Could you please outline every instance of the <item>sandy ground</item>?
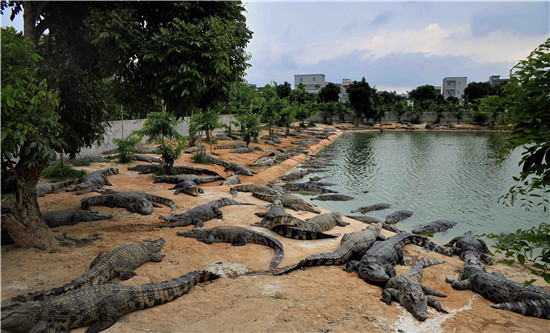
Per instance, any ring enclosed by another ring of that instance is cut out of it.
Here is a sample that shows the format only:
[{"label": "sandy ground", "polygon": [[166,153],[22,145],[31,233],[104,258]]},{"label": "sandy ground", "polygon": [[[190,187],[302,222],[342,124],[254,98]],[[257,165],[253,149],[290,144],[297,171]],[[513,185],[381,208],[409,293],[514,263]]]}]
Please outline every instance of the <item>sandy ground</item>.
[{"label": "sandy ground", "polygon": [[[188,294],[169,303],[123,316],[108,332],[322,332],[550,332],[549,321],[490,308],[491,302],[470,291],[455,291],[445,281],[445,277],[458,278],[464,264],[457,257],[449,258],[422,249],[414,245],[407,245],[404,250],[407,263],[411,264],[421,257],[446,260],[445,264],[425,268],[422,283],[449,296],[439,300],[449,314],[442,314],[430,309],[428,321],[419,322],[396,302],[389,306],[380,301],[382,288],[365,283],[356,273],[345,273],[340,266],[324,266],[295,271],[283,276],[261,274],[221,279],[195,287]],[[161,263],[149,262],[136,269],[137,275],[129,280],[116,282],[133,285],[157,282],[177,277],[192,270],[206,269],[219,262],[232,266],[235,270],[256,272],[266,271],[274,253],[271,248],[254,244],[238,247],[225,243],[203,244],[193,239],[176,236],[176,231],[192,228],[160,228],[158,216],[172,214],[168,207],[156,208],[152,215],[144,216],[130,213],[124,209],[95,206],[94,210],[116,216],[110,220],[83,223],[52,229],[57,236],[67,233],[70,237],[85,237],[101,232],[101,238],[86,246],[61,247],[58,253],[48,253],[8,245],[2,246],[1,260],[1,282],[2,299],[36,290],[57,287],[85,273],[90,263],[100,251],[108,251],[119,245],[139,242],[147,238],[163,237],[166,242],[161,252],[166,255]],[[197,198],[182,194],[174,196],[169,184],[152,184],[152,175],[140,175],[136,172],[128,171],[126,167],[142,163],[134,162],[125,166],[112,163],[95,163],[82,169],[90,171],[113,166],[120,168],[120,174],[108,177],[117,191],[140,190],[170,198],[176,202],[178,213],[220,197],[231,197],[228,186],[219,186],[215,183],[203,185],[205,193]],[[339,246],[340,238],[305,241],[284,238],[266,229],[256,229],[278,239],[284,244],[285,254],[279,268],[293,264],[310,254],[332,251]],[[248,226],[260,219],[253,214],[267,209],[260,206],[230,206],[222,208],[224,219],[205,222],[206,228],[222,225]],[[79,209],[81,197],[96,195],[92,193],[80,196],[73,192],[61,192],[38,199],[42,210]],[[254,177],[241,177],[243,183],[265,183],[280,176],[307,157],[302,154],[277,166],[257,170]],[[268,151],[229,155],[228,150],[216,150],[222,159],[247,166],[258,158],[267,154],[275,147],[254,143]],[[531,278],[529,271],[520,266],[496,265],[488,269],[499,271],[512,280],[522,282]],[[363,229],[367,225],[346,218],[350,225],[345,227],[335,227],[330,233],[346,233]],[[206,167],[228,177],[221,167],[197,165],[190,162],[191,154],[184,154],[176,164]],[[247,193],[239,193],[237,200],[263,205],[267,204]],[[308,148],[314,152],[331,142],[337,135]],[[312,213],[290,211],[295,216],[303,219],[311,217]],[[397,266],[397,274],[410,270],[409,266]],[[290,146],[291,137],[284,139],[282,146]],[[550,289],[542,281],[535,284]],[[74,332],[85,332],[84,327]]]}]

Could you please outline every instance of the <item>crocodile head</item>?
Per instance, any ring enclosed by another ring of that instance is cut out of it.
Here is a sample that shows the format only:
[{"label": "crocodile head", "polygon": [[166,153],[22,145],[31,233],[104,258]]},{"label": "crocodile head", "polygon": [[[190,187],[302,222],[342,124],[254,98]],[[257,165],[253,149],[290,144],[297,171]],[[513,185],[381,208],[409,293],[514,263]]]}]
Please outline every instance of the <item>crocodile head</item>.
[{"label": "crocodile head", "polygon": [[206,238],[207,234],[207,229],[199,228],[195,228],[190,230],[184,231],[178,231],[176,235],[186,237],[198,239]]},{"label": "crocodile head", "polygon": [[426,296],[424,294],[421,288],[417,286],[406,285],[399,288],[399,293],[400,303],[416,318],[421,321],[426,320],[428,316]]},{"label": "crocodile head", "polygon": [[358,272],[360,277],[367,281],[374,282],[387,282],[390,278],[383,266],[377,263],[368,263],[370,264],[360,266]]},{"label": "crocodile head", "polygon": [[35,301],[22,303],[10,300],[8,301],[2,302],[1,321],[1,325],[2,329],[11,332],[29,332],[39,320],[40,312],[40,306],[41,302],[37,302]]},{"label": "crocodile head", "polygon": [[152,213],[153,209],[153,204],[148,200],[144,198],[140,198],[136,201],[129,204],[128,203],[127,210],[128,210],[133,213],[138,213],[142,215],[149,215]]},{"label": "crocodile head", "polygon": [[149,250],[150,252],[155,253],[159,252],[164,244],[165,242],[164,238],[160,238],[155,240],[149,239],[144,240],[141,244]]}]

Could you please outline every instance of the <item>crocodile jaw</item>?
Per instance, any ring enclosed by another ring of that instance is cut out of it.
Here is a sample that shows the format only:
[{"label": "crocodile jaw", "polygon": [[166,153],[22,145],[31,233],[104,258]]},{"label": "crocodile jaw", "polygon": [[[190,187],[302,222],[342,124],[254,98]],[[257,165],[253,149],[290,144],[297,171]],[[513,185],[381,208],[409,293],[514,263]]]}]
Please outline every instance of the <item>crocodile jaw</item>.
[{"label": "crocodile jaw", "polygon": [[370,264],[360,267],[358,271],[360,277],[366,281],[375,282],[384,282],[389,281],[390,277],[385,271],[383,267],[378,264],[374,263],[375,264]]},{"label": "crocodile jaw", "polygon": [[19,303],[15,302],[2,305],[1,324],[2,330],[6,330],[12,332],[29,332],[38,321],[39,309],[39,302],[35,302]]}]

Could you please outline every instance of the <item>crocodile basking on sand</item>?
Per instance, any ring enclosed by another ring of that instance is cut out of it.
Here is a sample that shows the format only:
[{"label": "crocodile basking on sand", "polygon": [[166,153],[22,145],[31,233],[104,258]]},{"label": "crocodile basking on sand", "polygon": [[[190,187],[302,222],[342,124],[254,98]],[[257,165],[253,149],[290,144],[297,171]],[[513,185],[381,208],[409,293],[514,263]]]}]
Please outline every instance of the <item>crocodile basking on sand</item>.
[{"label": "crocodile basking on sand", "polygon": [[265,152],[264,148],[253,146],[252,147],[236,148],[229,151],[231,153],[243,154],[250,153],[256,150],[263,152]]},{"label": "crocodile basking on sand", "polygon": [[100,332],[112,326],[122,316],[137,310],[148,308],[169,302],[187,293],[195,284],[216,279],[219,275],[206,271],[193,271],[177,278],[161,282],[142,285],[132,285],[108,284],[88,287],[69,292],[44,302],[31,302],[24,304],[18,304],[9,309],[2,311],[1,318],[2,329],[11,332],[65,332],[80,327],[89,326],[86,332]]},{"label": "crocodile basking on sand", "polygon": [[249,243],[253,243],[268,246],[275,250],[275,254],[269,266],[269,271],[271,271],[278,266],[284,254],[283,245],[276,239],[254,230],[243,227],[233,226],[219,226],[212,228],[196,228],[186,231],[178,231],[177,234],[179,236],[195,238],[200,242],[211,244],[214,242],[225,242],[230,243],[234,246],[243,246]]},{"label": "crocodile basking on sand", "polygon": [[230,192],[233,196],[237,196],[238,192],[252,192],[261,193],[271,195],[278,195],[282,194],[280,193],[276,190],[269,187],[265,185],[257,184],[245,184],[243,185],[238,185],[230,188]]},{"label": "crocodile basking on sand", "polygon": [[108,168],[95,171],[74,182],[75,186],[71,189],[67,189],[66,191],[77,191],[77,194],[82,194],[91,192],[96,191],[103,188],[104,185],[111,186],[112,184],[108,181],[107,176],[117,174],[119,173],[119,169],[115,168]]},{"label": "crocodile basking on sand", "polygon": [[160,262],[165,254],[158,254],[165,242],[163,238],[155,240],[147,239],[140,243],[136,244],[127,244],[115,248],[108,253],[102,252],[93,260],[88,271],[80,277],[60,287],[47,290],[38,291],[24,295],[16,296],[7,301],[2,302],[2,313],[7,305],[11,302],[18,302],[41,301],[81,288],[98,285],[102,284],[118,276],[123,280],[129,279],[135,275],[134,270],[141,265],[149,261]]},{"label": "crocodile basking on sand", "polygon": [[269,206],[269,211],[265,212],[259,212],[255,213],[256,216],[261,217],[263,218],[261,222],[259,223],[263,223],[277,216],[290,216],[290,214],[286,212],[285,208],[284,207],[279,199],[277,199],[270,205]]},{"label": "crocodile basking on sand", "polygon": [[452,252],[460,257],[463,261],[467,262],[472,256],[478,260],[482,260],[487,263],[491,263],[491,258],[487,254],[491,254],[486,243],[481,239],[473,237],[472,231],[468,231],[462,236],[455,237],[451,241],[443,245],[448,247],[452,247]]},{"label": "crocodile basking on sand", "polygon": [[446,220],[437,220],[420,226],[412,230],[412,233],[417,234],[433,234],[433,233],[445,231],[457,225],[457,222]]},{"label": "crocodile basking on sand", "polygon": [[271,195],[253,192],[253,196],[259,199],[270,202],[274,202],[278,198],[281,202],[284,207],[290,208],[294,210],[302,210],[311,212],[319,214],[320,212],[315,206],[304,200],[298,197],[291,195],[287,194],[283,195]]},{"label": "crocodile basking on sand", "polygon": [[151,163],[158,163],[160,164],[164,162],[161,159],[154,157],[146,155],[133,155],[132,154],[131,159],[135,161],[139,161]]},{"label": "crocodile basking on sand", "polygon": [[490,306],[497,309],[507,310],[522,314],[522,315],[550,319],[550,292],[532,285],[525,287],[520,283],[515,282],[505,278],[501,273],[495,272],[491,273],[485,272],[482,264],[474,259],[465,264],[463,272],[460,280],[454,280],[447,277],[446,282],[451,284],[454,289],[461,290],[469,289],[496,303]]},{"label": "crocodile basking on sand", "polygon": [[229,177],[224,181],[219,184],[219,186],[228,185],[234,185],[241,184],[242,182],[238,175],[234,174],[230,174],[232,175]]},{"label": "crocodile basking on sand", "polygon": [[[173,166],[171,170],[178,174],[200,175],[202,174],[212,176],[216,176],[221,177],[217,172],[204,168],[200,168],[185,166]],[[131,167],[126,168],[131,171],[137,171],[141,174],[145,174],[156,173],[160,172],[162,169],[162,165],[158,164],[142,164]]]},{"label": "crocodile basking on sand", "polygon": [[350,261],[344,270],[350,272],[355,268],[357,269],[360,277],[366,281],[371,282],[385,282],[396,275],[394,267],[395,264],[403,264],[403,254],[402,247],[407,244],[414,244],[435,252],[448,256],[452,256],[452,252],[446,250],[440,246],[428,240],[427,238],[409,233],[400,233],[384,241],[375,243],[372,247],[365,252],[359,261]]},{"label": "crocodile basking on sand", "polygon": [[230,205],[252,205],[254,204],[240,202],[229,198],[224,198],[222,199],[214,200],[202,205],[197,206],[183,213],[170,215],[166,217],[160,215],[159,219],[166,221],[168,223],[161,223],[160,227],[182,227],[192,225],[194,225],[198,228],[203,227],[204,223],[214,218],[223,219],[223,214],[219,208]]},{"label": "crocodile basking on sand", "polygon": [[162,207],[156,204],[157,203],[163,204],[169,207],[175,211],[176,209],[175,203],[170,199],[139,191],[129,191],[127,192],[119,192],[90,197],[81,199],[81,209],[89,210],[91,206],[97,205],[101,205],[109,207],[119,207],[124,208],[133,213],[138,213],[142,215],[148,215],[152,213],[154,207]]},{"label": "crocodile basking on sand", "polygon": [[297,170],[288,173],[278,178],[283,181],[289,181],[296,180],[302,178],[310,172],[307,170]]},{"label": "crocodile basking on sand", "polygon": [[202,188],[198,187],[196,183],[192,181],[188,180],[184,180],[169,189],[171,190],[175,190],[174,195],[181,193],[182,193],[197,197],[200,194],[204,193],[204,190]]},{"label": "crocodile basking on sand", "polygon": [[243,166],[239,164],[227,162],[224,161],[207,154],[205,154],[205,157],[206,161],[214,164],[219,165],[224,167],[226,172],[230,171],[236,174],[240,175],[249,176],[253,176],[254,173],[250,170]]},{"label": "crocodile basking on sand", "polygon": [[58,190],[62,188],[73,184],[74,180],[70,180],[66,181],[63,181],[55,183],[38,183],[36,186],[37,197],[43,197],[47,194],[54,193],[58,193]]},{"label": "crocodile basking on sand", "polygon": [[89,210],[60,210],[56,211],[53,211],[42,213],[42,215],[46,223],[50,227],[56,227],[64,225],[73,225],[80,222],[84,222],[101,220],[113,218],[113,215],[107,215],[98,213],[100,212]]},{"label": "crocodile basking on sand", "polygon": [[342,265],[346,263],[355,255],[359,255],[371,246],[373,242],[379,239],[384,239],[380,234],[380,225],[372,225],[362,230],[346,234],[342,237],[340,246],[333,252],[310,255],[296,264],[274,273],[276,275],[285,274],[297,269],[305,267],[318,266]]},{"label": "crocodile basking on sand", "polygon": [[208,183],[213,182],[219,180],[224,180],[223,176],[202,176],[187,174],[183,175],[176,175],[172,176],[170,175],[154,176],[154,183],[166,183],[177,184],[181,182],[186,180],[191,181],[197,184]]},{"label": "crocodile basking on sand", "polygon": [[234,149],[239,148],[246,147],[246,144],[243,142],[233,142],[235,143],[230,143],[223,145],[218,145],[214,146],[214,149]]},{"label": "crocodile basking on sand", "polygon": [[426,320],[428,315],[427,308],[428,305],[435,308],[438,312],[449,313],[443,309],[439,301],[432,297],[424,294],[428,294],[440,297],[446,297],[446,295],[440,293],[429,287],[423,285],[419,282],[422,278],[422,269],[430,266],[444,263],[446,261],[436,261],[423,258],[418,261],[409,271],[398,276],[390,278],[385,287],[382,294],[382,299],[386,304],[391,305],[392,299],[396,300],[403,306],[416,318],[421,321]]}]

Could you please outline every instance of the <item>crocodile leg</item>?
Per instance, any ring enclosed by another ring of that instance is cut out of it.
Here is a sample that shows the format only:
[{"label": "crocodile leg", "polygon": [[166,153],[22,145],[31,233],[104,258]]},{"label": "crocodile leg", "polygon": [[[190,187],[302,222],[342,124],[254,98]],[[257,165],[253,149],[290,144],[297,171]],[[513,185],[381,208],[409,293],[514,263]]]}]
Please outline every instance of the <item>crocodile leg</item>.
[{"label": "crocodile leg", "polygon": [[447,311],[443,309],[439,301],[434,298],[430,296],[426,296],[426,298],[428,306],[430,306],[434,308],[439,312],[445,313],[449,313]]},{"label": "crocodile leg", "polygon": [[447,295],[440,293],[437,291],[429,287],[422,285],[421,284],[422,289],[425,294],[428,294],[440,297],[447,297]]},{"label": "crocodile leg", "polygon": [[150,260],[154,262],[161,262],[162,260],[165,256],[165,254],[155,253],[154,253],[150,255]]},{"label": "crocodile leg", "polygon": [[243,246],[247,244],[246,237],[246,233],[242,232],[237,235],[236,240],[233,241],[232,246]]},{"label": "crocodile leg", "polygon": [[359,264],[360,264],[360,261],[356,260],[353,260],[348,262],[343,270],[349,273],[350,273],[355,269],[357,269]]},{"label": "crocodile leg", "polygon": [[115,324],[118,319],[117,308],[116,310],[115,302],[120,302],[125,300],[120,300],[114,299],[117,297],[108,297],[99,304],[101,314],[100,316],[101,320],[91,325],[87,328],[86,333],[95,333],[100,332],[106,329]]},{"label": "crocodile leg", "polygon": [[454,289],[461,290],[470,289],[471,285],[470,281],[468,279],[460,281],[448,278],[446,278],[446,282],[451,284]]},{"label": "crocodile leg", "polygon": [[391,305],[392,300],[393,298],[398,299],[399,293],[400,292],[396,289],[392,288],[387,288],[383,290],[381,301],[385,302],[387,305]]}]

